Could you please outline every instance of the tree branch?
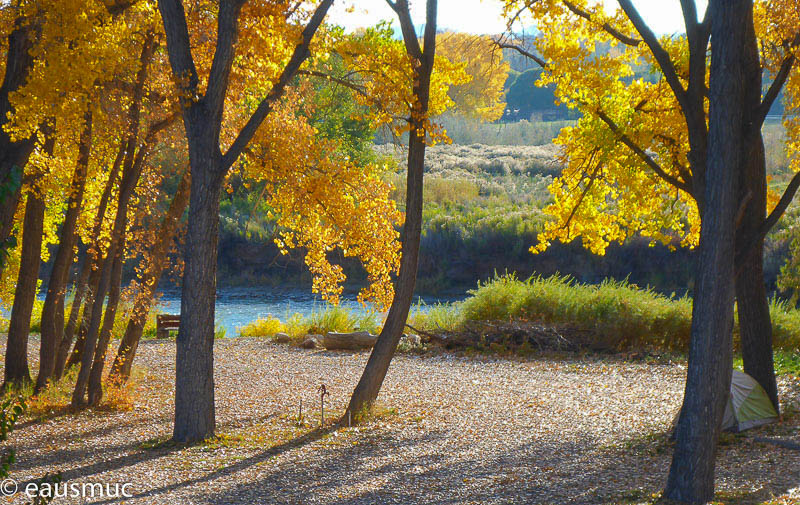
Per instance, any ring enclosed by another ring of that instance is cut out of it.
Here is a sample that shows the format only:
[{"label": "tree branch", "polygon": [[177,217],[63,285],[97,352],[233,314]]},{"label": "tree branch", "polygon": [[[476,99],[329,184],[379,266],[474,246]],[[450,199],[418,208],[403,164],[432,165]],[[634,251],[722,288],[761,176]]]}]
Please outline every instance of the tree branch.
[{"label": "tree branch", "polygon": [[203,100],[207,111],[211,113],[217,124],[221,118],[231,70],[235,54],[235,47],[238,37],[238,20],[242,2],[238,0],[221,0],[219,9],[216,47],[209,74],[207,88]]},{"label": "tree branch", "polygon": [[170,114],[166,117],[158,121],[149,124],[147,133],[147,137],[151,137],[154,136],[165,129],[171,126],[181,115],[181,111],[175,111]]},{"label": "tree branch", "polygon": [[[397,14],[399,20],[404,41],[407,51],[412,57],[422,61],[423,55],[409,11],[408,0],[397,0],[393,3],[388,0],[386,0]],[[426,41],[427,37],[428,28],[426,25]]]},{"label": "tree branch", "polygon": [[[605,31],[616,39],[624,44],[634,47],[638,46],[643,41],[641,40],[624,34],[606,22],[601,26]],[[593,21],[590,13],[580,8],[569,0],[562,0],[565,6],[576,15],[589,21]]]},{"label": "tree branch", "polygon": [[777,223],[784,213],[793,199],[800,185],[800,172],[797,172],[792,178],[776,206],[762,224],[759,230],[759,237],[763,238],[770,230]]},{"label": "tree branch", "polygon": [[663,48],[650,28],[641,17],[639,13],[630,0],[618,0],[618,2],[641,36],[650,49],[661,68],[667,82],[684,110],[688,110],[689,106],[686,95],[686,91],[683,87],[668,53]]},{"label": "tree branch", "polygon": [[[599,173],[603,166],[603,163],[598,163],[589,177],[589,179],[579,197],[577,202],[573,207],[562,228],[567,231],[567,238],[570,239],[570,224],[586,196],[591,189],[594,183],[597,179]],[[595,154],[593,151],[590,161],[594,158]]]},{"label": "tree branch", "polygon": [[[793,53],[789,52],[782,62],[778,72],[770,86],[761,103],[757,112],[756,119],[762,125],[766,117],[784,85],[795,63],[796,59]],[[800,32],[790,44],[788,44],[789,48],[796,46],[800,43]]]},{"label": "tree branch", "polygon": [[103,2],[107,10],[111,15],[115,17],[121,14],[130,7],[134,5],[137,0],[115,0],[109,1],[107,0]]},{"label": "tree branch", "polygon": [[181,106],[188,108],[192,103],[192,98],[196,93],[199,79],[190,48],[190,39],[182,0],[159,0],[158,4],[164,26],[167,42],[169,59],[174,76],[179,83],[182,91]]},{"label": "tree branch", "polygon": [[692,191],[691,186],[686,182],[680,180],[664,171],[660,165],[643,149],[630,139],[608,115],[599,109],[597,112],[599,118],[607,124],[612,131],[616,134],[620,141],[628,147],[638,156],[660,177],[668,183],[682,190],[691,195]]},{"label": "tree branch", "polygon": [[432,72],[432,69],[434,64],[436,45],[436,37],[437,17],[438,1],[434,0],[428,0],[426,6],[426,23],[424,33],[423,44],[424,58]]},{"label": "tree branch", "polygon": [[322,0],[303,31],[301,41],[296,47],[289,61],[275,84],[269,93],[260,103],[227,151],[223,156],[221,167],[222,171],[227,171],[239,157],[246,146],[252,139],[258,128],[271,111],[275,103],[283,94],[288,84],[298,71],[303,62],[307,59],[310,53],[310,44],[314,35],[320,26],[334,0]]},{"label": "tree branch", "polygon": [[496,43],[498,47],[511,49],[516,51],[522,55],[534,61],[538,64],[544,69],[548,66],[543,59],[536,55],[528,51],[517,45],[498,41]]}]

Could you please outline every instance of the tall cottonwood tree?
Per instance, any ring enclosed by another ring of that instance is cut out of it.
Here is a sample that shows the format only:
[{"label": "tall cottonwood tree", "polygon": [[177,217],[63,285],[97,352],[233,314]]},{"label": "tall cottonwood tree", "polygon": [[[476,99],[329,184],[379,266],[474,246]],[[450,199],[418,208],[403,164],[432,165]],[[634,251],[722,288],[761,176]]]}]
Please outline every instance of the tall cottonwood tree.
[{"label": "tall cottonwood tree", "polygon": [[192,175],[189,208],[190,219],[188,227],[181,304],[181,324],[177,341],[174,441],[195,442],[213,435],[215,426],[213,364],[214,314],[220,191],[227,171],[239,158],[302,64],[309,56],[312,39],[334,0],[324,0],[319,3],[301,33],[297,44],[276,80],[224,153],[220,144],[225,104],[239,36],[240,15],[246,0],[222,0],[218,3],[216,40],[213,59],[207,75],[205,90],[201,88],[200,77],[192,51],[190,34],[183,2],[179,0],[159,0],[159,9],[163,20],[171,68],[181,89],[181,105],[189,151],[190,169]]},{"label": "tall cottonwood tree", "polygon": [[[510,27],[522,12],[529,13],[543,32],[534,42],[536,55],[513,43],[501,43],[533,58],[544,68],[541,84],[556,84],[556,98],[584,114],[575,127],[564,129],[556,142],[563,144],[566,168],[550,187],[556,201],[545,210],[555,217],[540,236],[536,250],[544,250],[553,240],[570,241],[580,237],[591,251],[602,254],[609,243],[639,234],[667,244],[696,245],[705,209],[705,192],[708,148],[707,105],[708,56],[712,16],[709,9],[700,20],[694,0],[681,1],[686,29],[686,35],[656,37],[629,0],[619,0],[620,9],[614,15],[584,0],[508,0],[506,4]],[[763,238],[784,211],[800,184],[798,176],[789,184],[777,205],[767,216],[770,203],[760,127],[784,84],[796,75],[797,31],[781,25],[798,14],[782,2],[759,2],[762,13],[756,26],[762,52],[760,63],[758,48],[752,49],[748,80],[754,92],[747,94],[755,126],[746,140],[750,145],[747,168],[740,198],[745,203],[737,229],[736,286],[744,367],[765,389],[777,408],[778,402],[772,355],[771,325],[763,274]],[[766,73],[775,76],[766,94],[761,92],[761,75]],[[643,69],[656,75],[655,79],[633,73]],[[602,44],[610,49],[598,54],[594,49]]]},{"label": "tall cottonwood tree", "polygon": [[[30,70],[33,65],[32,49],[37,37],[36,19],[20,16],[15,18],[14,26],[8,35],[4,76],[0,91],[0,189],[0,244],[5,244],[10,236],[18,203],[20,198],[24,168],[35,146],[35,136],[31,134],[22,138],[13,138],[6,130],[5,126],[9,121],[9,115],[15,111],[9,97],[25,84]],[[9,9],[19,9],[19,2],[14,2],[2,8]]]},{"label": "tall cottonwood tree", "polygon": [[183,214],[188,204],[190,191],[190,172],[187,170],[181,179],[175,194],[167,210],[164,215],[155,238],[156,242],[152,248],[143,259],[143,265],[138,284],[140,291],[137,295],[126,330],[120,342],[110,373],[110,378],[118,383],[125,382],[130,376],[132,365],[144,328],[148,314],[152,307],[157,286],[166,265],[168,251],[177,230],[180,218]]},{"label": "tall cottonwood tree", "polygon": [[370,408],[377,397],[404,329],[412,301],[416,281],[421,233],[423,198],[423,173],[428,131],[430,123],[428,116],[432,77],[434,68],[436,46],[437,0],[427,0],[425,28],[422,47],[416,35],[407,0],[386,1],[397,14],[407,53],[412,62],[413,75],[413,101],[408,119],[409,127],[409,144],[407,170],[406,216],[402,234],[401,263],[392,304],[378,339],[371,353],[364,371],[352,395],[343,419],[358,421],[358,417],[364,410]]},{"label": "tall cottonwood tree", "polygon": [[53,264],[41,315],[40,362],[35,388],[37,390],[44,388],[54,375],[56,363],[56,349],[63,338],[64,322],[64,306],[70,266],[72,265],[77,237],[76,230],[78,218],[82,209],[90,156],[92,129],[92,117],[91,106],[87,106],[84,125],[79,139],[78,156],[72,180],[58,248]]},{"label": "tall cottonwood tree", "polygon": [[47,134],[46,138],[35,148],[36,166],[26,181],[27,191],[22,230],[22,246],[20,254],[20,262],[13,304],[10,317],[6,351],[3,389],[10,387],[19,387],[31,382],[27,356],[28,339],[30,331],[32,309],[34,303],[40,265],[46,206],[44,191],[38,183],[47,171],[46,164],[53,153],[55,141],[53,133],[53,122],[49,122],[43,129]]},{"label": "tall cottonwood tree", "polygon": [[753,93],[760,97],[760,78],[760,68],[757,56],[752,0],[710,0],[709,11],[712,18],[711,37],[714,48],[711,57],[709,96],[709,130],[705,195],[706,209],[701,228],[688,369],[683,407],[677,429],[677,440],[664,497],[681,502],[698,504],[712,501],[714,494],[714,473],[719,433],[730,385],[732,369],[732,343],[737,216],[741,211],[741,184],[746,183],[752,149],[752,137],[760,134],[759,109],[751,107]]}]

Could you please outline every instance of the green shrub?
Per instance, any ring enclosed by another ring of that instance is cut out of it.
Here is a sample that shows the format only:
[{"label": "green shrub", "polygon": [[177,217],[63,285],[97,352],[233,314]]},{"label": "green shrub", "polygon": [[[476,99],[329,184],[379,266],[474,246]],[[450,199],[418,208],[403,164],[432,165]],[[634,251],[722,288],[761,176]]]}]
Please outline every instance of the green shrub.
[{"label": "green shrub", "polygon": [[[448,304],[438,303],[432,306],[428,307],[421,303],[412,308],[409,318],[409,325],[417,329],[436,331],[457,331],[460,327],[462,323],[462,315],[459,303]],[[423,310],[424,306],[427,310]]]},{"label": "green shrub", "polygon": [[[687,351],[690,337],[692,309],[692,300],[688,297],[668,297],[655,292],[651,288],[643,289],[624,281],[607,280],[597,285],[576,283],[572,278],[557,275],[549,278],[535,277],[522,281],[511,275],[504,275],[482,284],[460,305],[460,315],[463,321],[523,320],[563,325],[593,332],[597,338],[618,349],[648,347],[672,351]],[[770,305],[775,349],[795,353],[800,346],[800,310],[792,309],[787,302],[773,299]],[[738,344],[738,325],[735,325],[734,339]]]},{"label": "green shrub", "polygon": [[219,325],[215,325],[214,336],[215,339],[220,339],[225,338],[226,334],[226,330],[224,326]]},{"label": "green shrub", "polygon": [[370,312],[363,314],[355,313],[347,309],[337,306],[327,305],[323,311],[313,311],[308,320],[308,333],[317,334],[324,334],[328,332],[339,332],[368,331],[371,333],[375,333],[379,331],[380,325],[376,319],[374,313]]},{"label": "green shrub", "polygon": [[279,319],[269,316],[266,318],[259,318],[255,321],[248,324],[243,327],[237,329],[239,337],[272,337],[277,333],[285,331],[284,326]]},{"label": "green shrub", "polygon": [[800,310],[794,309],[787,302],[773,298],[770,304],[770,310],[773,328],[773,348],[797,352],[800,348]]},{"label": "green shrub", "polygon": [[35,333],[41,333],[41,319],[44,301],[37,298],[34,302],[31,315],[30,332]]},{"label": "green shrub", "polygon": [[568,326],[592,332],[610,346],[619,349],[641,346],[659,347],[665,349],[683,349],[688,345],[691,322],[691,301],[687,298],[674,298],[661,295],[649,289],[641,289],[624,281],[605,281],[598,285],[580,284],[568,277],[557,275],[549,278],[535,277],[522,281],[511,275],[504,275],[482,284],[461,305],[463,321],[526,320]]}]

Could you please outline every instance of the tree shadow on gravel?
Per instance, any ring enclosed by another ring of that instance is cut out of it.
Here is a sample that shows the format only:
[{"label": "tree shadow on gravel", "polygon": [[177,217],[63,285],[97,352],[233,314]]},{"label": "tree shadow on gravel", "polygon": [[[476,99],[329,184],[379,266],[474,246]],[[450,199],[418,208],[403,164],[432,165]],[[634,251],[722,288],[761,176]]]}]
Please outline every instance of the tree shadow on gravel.
[{"label": "tree shadow on gravel", "polygon": [[[292,450],[314,442],[335,431],[336,427],[332,426],[327,428],[317,429],[284,443],[272,447],[251,457],[240,460],[233,464],[206,474],[200,477],[170,484],[133,495],[123,501],[134,500],[140,498],[162,496],[169,497],[171,492],[186,488],[217,479],[226,477]],[[100,504],[120,502],[118,500],[107,500],[94,503]],[[173,446],[178,449],[185,448]],[[229,504],[238,502],[225,502]]]},{"label": "tree shadow on gravel", "polygon": [[[19,459],[13,466],[12,470],[14,474],[41,466],[55,466],[61,470],[64,481],[69,481],[116,470],[148,461],[158,459],[186,448],[188,446],[171,443],[167,434],[162,437],[153,439],[132,439],[124,443],[102,446],[102,454],[124,454],[119,456],[75,468],[68,468],[72,462],[87,460],[87,449],[83,448],[42,451],[34,450],[44,448],[53,442],[46,439],[34,444],[26,443],[18,444],[16,449]],[[84,430],[77,430],[65,437],[62,441],[83,440],[106,435],[141,423],[144,421],[140,418],[128,422],[115,424]],[[233,420],[216,425],[219,431],[248,424],[262,423],[274,418],[277,414],[272,413],[263,415]],[[152,424],[171,422],[172,416],[167,413],[146,420]]]},{"label": "tree shadow on gravel", "polygon": [[[361,433],[338,432],[335,427],[318,429],[238,460],[233,458],[230,464],[178,482],[154,483],[152,489],[140,489],[149,483],[135,482],[140,491],[124,502],[160,503],[181,502],[215,505],[276,503],[281,504],[321,503],[327,505],[415,504],[458,505],[469,502],[485,504],[532,503],[556,504],[649,503],[663,487],[672,449],[663,432],[618,439],[609,446],[599,446],[597,439],[585,433],[566,441],[525,437],[517,445],[492,452],[492,440],[476,440],[474,444],[460,439],[458,430],[423,430],[413,423],[387,428],[374,426]],[[737,439],[736,444],[721,448],[718,475],[732,491],[719,493],[725,503],[740,505],[758,504],[795,486],[800,474],[800,453],[758,446],[749,439]],[[164,465],[163,459],[187,447],[164,442],[142,450],[141,440],[112,448],[112,452],[134,451],[119,457],[62,471],[66,482],[123,469],[137,464]],[[771,452],[780,465],[767,468],[762,458]],[[78,460],[83,454],[70,452],[69,459]],[[763,471],[756,486],[753,471]],[[739,465],[751,465],[750,471],[740,472]],[[735,450],[744,450],[745,459],[738,458]],[[221,492],[208,495],[208,485]],[[94,503],[119,503],[118,498]],[[783,473],[775,468],[796,469]],[[241,419],[228,424],[240,425]]]},{"label": "tree shadow on gravel", "polygon": [[[594,438],[587,435],[571,441],[529,441],[500,452],[461,458],[446,451],[455,442],[453,432],[429,431],[402,437],[387,435],[371,436],[355,445],[320,447],[309,457],[298,454],[299,460],[281,461],[270,467],[260,467],[252,482],[236,483],[224,492],[214,495],[193,495],[194,503],[217,505],[257,503],[302,504],[311,502],[331,505],[415,504],[458,505],[464,503],[539,503],[554,504],[651,503],[664,486],[672,450],[665,434],[659,433],[623,440],[611,447],[600,447]],[[767,471],[758,476],[760,489],[754,491],[753,473],[739,474],[739,462],[723,453],[719,477],[743,491],[720,492],[726,503],[739,505],[754,504],[785,493],[797,484],[800,466],[793,472]],[[243,462],[232,471],[207,475],[208,480],[228,475],[251,466],[252,462]],[[793,463],[787,458],[783,468],[792,468]]]}]

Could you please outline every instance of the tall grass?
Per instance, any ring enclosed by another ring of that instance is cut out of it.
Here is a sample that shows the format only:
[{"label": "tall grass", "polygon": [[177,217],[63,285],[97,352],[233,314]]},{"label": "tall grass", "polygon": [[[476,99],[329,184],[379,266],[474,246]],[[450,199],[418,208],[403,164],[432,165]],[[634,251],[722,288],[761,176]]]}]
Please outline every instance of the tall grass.
[{"label": "tall grass", "polygon": [[375,313],[370,312],[364,313],[354,312],[338,306],[327,305],[321,310],[314,310],[308,317],[297,313],[287,316],[283,322],[279,319],[272,316],[261,318],[236,330],[240,337],[273,337],[278,333],[286,333],[294,342],[301,339],[307,334],[325,334],[329,332],[342,332],[367,331],[373,334],[379,332],[382,324]]},{"label": "tall grass", "polygon": [[548,278],[534,277],[527,280],[519,280],[513,275],[504,275],[482,284],[460,305],[463,321],[523,320],[571,326],[592,332],[608,346],[618,349],[647,345],[667,349],[683,348],[688,344],[691,324],[691,301],[687,298],[666,297],[649,289],[641,289],[624,281],[607,280],[598,285],[580,284],[568,277],[556,275]]},{"label": "tall grass", "polygon": [[[416,329],[433,332],[458,332],[471,322],[504,321],[526,321],[550,324],[588,333],[604,347],[618,350],[635,349],[652,349],[683,352],[687,350],[690,337],[692,310],[692,300],[688,297],[665,296],[647,288],[641,288],[626,281],[606,280],[599,284],[582,284],[567,276],[533,277],[522,281],[512,274],[506,274],[482,283],[462,302],[413,307],[408,324]],[[359,314],[340,307],[328,306],[306,317],[296,314],[282,322],[275,318],[261,319],[239,329],[239,336],[259,336],[270,337],[279,332],[287,333],[294,341],[308,334],[323,334],[329,331],[345,332],[363,330],[378,334],[381,324],[375,314]],[[795,353],[800,345],[800,311],[779,300],[772,300],[770,307],[773,324],[774,345],[777,350]]]},{"label": "tall grass", "polygon": [[[461,321],[526,320],[569,326],[590,331],[605,343],[617,349],[648,347],[664,350],[686,351],[690,340],[692,301],[689,297],[670,297],[621,281],[608,280],[596,285],[578,283],[566,276],[536,277],[521,281],[512,275],[504,275],[482,284],[460,306]],[[785,302],[773,298],[770,305],[773,328],[774,345],[776,349],[796,352],[800,345],[800,310],[793,309]],[[738,344],[738,324],[733,337]]]}]

